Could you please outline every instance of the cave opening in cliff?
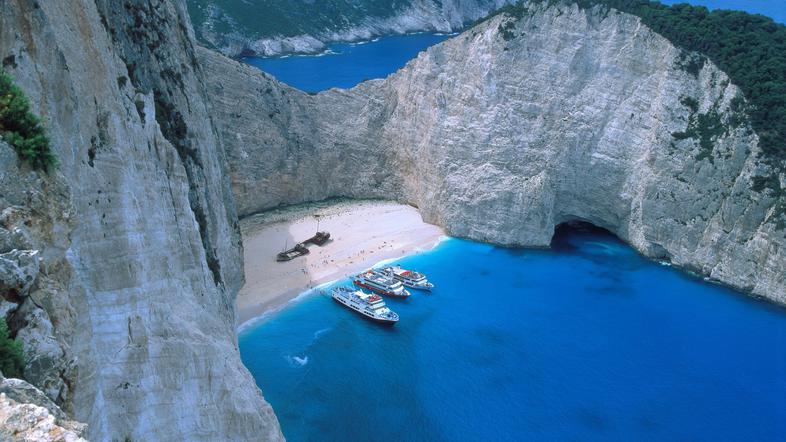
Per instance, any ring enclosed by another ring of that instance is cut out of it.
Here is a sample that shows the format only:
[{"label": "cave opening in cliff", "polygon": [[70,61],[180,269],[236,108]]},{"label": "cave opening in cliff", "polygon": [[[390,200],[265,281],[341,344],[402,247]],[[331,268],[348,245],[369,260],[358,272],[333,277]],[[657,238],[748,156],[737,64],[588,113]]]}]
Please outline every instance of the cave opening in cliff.
[{"label": "cave opening in cliff", "polygon": [[618,236],[606,229],[584,220],[574,219],[559,224],[555,227],[550,246],[553,250],[560,251],[571,251],[577,248],[571,240],[578,235],[583,236],[592,236],[600,239],[618,242],[622,243]]}]

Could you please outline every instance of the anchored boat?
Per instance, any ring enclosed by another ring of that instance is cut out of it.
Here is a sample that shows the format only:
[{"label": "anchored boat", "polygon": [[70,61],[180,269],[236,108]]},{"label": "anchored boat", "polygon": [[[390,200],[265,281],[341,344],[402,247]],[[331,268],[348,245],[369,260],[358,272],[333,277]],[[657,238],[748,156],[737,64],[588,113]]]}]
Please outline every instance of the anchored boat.
[{"label": "anchored boat", "polygon": [[395,324],[399,319],[398,314],[390,310],[379,295],[366,293],[361,290],[356,290],[350,287],[337,287],[332,290],[332,298],[338,302],[351,309],[374,321],[387,324]]},{"label": "anchored boat", "polygon": [[389,276],[383,274],[374,270],[369,270],[365,272],[357,275],[353,279],[353,284],[359,287],[364,288],[376,293],[388,296],[399,297],[405,298],[410,296],[410,292],[406,290],[401,282]]},{"label": "anchored boat", "polygon": [[390,267],[386,267],[381,270],[382,273],[399,281],[405,286],[410,288],[431,291],[435,285],[428,281],[425,275],[416,271],[403,269],[401,266],[392,266]]}]

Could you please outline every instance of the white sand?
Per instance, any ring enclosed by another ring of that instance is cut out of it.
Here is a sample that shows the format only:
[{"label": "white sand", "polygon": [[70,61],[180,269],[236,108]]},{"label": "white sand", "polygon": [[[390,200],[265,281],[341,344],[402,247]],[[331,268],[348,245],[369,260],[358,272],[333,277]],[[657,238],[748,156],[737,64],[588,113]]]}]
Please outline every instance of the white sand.
[{"label": "white sand", "polygon": [[[440,228],[423,222],[416,208],[396,203],[373,201],[354,201],[305,205],[268,212],[241,220],[244,245],[246,283],[237,297],[238,318],[240,323],[281,307],[301,293],[315,286],[359,272],[382,260],[393,259],[432,248],[444,234]],[[319,230],[331,233],[331,241],[323,246],[309,245],[311,253],[288,262],[276,262],[276,254],[285,249],[314,235],[319,216]]]}]

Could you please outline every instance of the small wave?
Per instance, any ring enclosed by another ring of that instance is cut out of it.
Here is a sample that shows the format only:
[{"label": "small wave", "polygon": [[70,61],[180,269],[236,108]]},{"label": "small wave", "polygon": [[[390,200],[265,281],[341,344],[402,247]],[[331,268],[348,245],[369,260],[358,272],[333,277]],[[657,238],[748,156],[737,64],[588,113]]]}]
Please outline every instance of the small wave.
[{"label": "small wave", "polygon": [[281,309],[273,309],[265,311],[264,313],[260,315],[250,319],[242,323],[238,326],[236,331],[238,335],[242,335],[247,331],[251,330],[266,320],[276,312]]},{"label": "small wave", "polygon": [[308,356],[305,355],[301,357],[297,356],[287,356],[287,359],[290,364],[294,366],[298,366],[300,367],[304,366],[308,363],[309,359]]},{"label": "small wave", "polygon": [[340,55],[341,53],[342,52],[337,52],[330,49],[327,49],[324,51],[310,56],[317,57],[321,57],[331,55]]},{"label": "small wave", "polygon": [[237,327],[237,334],[240,335],[247,331],[255,328],[275,314],[288,307],[296,304],[314,295],[322,292],[326,288],[333,284],[339,280],[333,280],[313,287],[302,292],[282,305],[276,307],[265,311],[260,315],[250,319],[244,322]]},{"label": "small wave", "polygon": [[331,329],[329,326],[328,328],[324,328],[319,330],[314,333],[313,338],[315,340],[319,339],[321,336],[331,330]]},{"label": "small wave", "polygon": [[436,249],[438,246],[446,242],[451,239],[451,237],[447,235],[441,235],[433,245],[431,249],[432,250]]},{"label": "small wave", "polygon": [[378,268],[388,266],[400,260],[405,257],[407,256],[405,255],[406,256],[389,258],[379,261],[370,267],[372,268]]}]

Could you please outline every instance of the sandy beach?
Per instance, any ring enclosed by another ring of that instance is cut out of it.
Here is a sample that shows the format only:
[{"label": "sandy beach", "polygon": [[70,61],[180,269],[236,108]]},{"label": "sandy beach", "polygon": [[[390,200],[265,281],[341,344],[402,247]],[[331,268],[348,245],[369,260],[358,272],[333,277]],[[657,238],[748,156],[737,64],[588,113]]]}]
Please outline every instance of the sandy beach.
[{"label": "sandy beach", "polygon": [[[266,312],[278,309],[301,293],[320,284],[338,279],[362,271],[382,260],[398,258],[432,248],[444,234],[441,228],[423,222],[417,208],[392,202],[374,201],[342,201],[301,205],[262,213],[240,220],[244,246],[246,283],[237,297],[238,320],[241,324]],[[276,254],[314,235],[319,220],[319,231],[329,231],[332,240],[322,247],[310,245],[310,254],[287,262],[276,262]]]}]

